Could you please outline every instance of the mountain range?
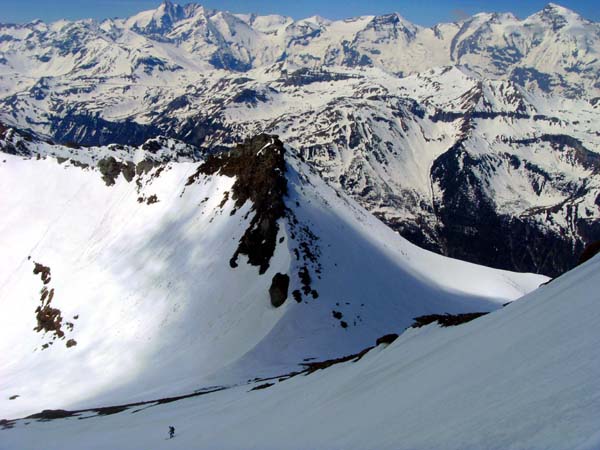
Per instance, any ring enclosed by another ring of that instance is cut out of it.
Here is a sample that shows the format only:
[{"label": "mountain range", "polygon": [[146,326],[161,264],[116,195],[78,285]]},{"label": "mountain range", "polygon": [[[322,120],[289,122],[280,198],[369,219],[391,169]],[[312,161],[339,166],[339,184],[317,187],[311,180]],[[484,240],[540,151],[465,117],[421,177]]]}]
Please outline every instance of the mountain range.
[{"label": "mountain range", "polygon": [[70,76],[81,78],[108,77],[141,77],[159,72],[179,72],[182,77],[192,72],[220,69],[241,72],[282,63],[288,67],[376,67],[397,75],[407,75],[442,66],[459,65],[467,67],[480,77],[511,80],[529,88],[534,87],[545,92],[560,92],[570,96],[586,95],[597,96],[600,89],[597,75],[599,68],[600,26],[559,5],[550,4],[540,12],[521,20],[511,14],[482,13],[455,23],[446,23],[426,28],[411,23],[396,13],[379,16],[365,16],[333,21],[316,16],[300,20],[275,15],[265,16],[236,14],[209,9],[197,4],[177,5],[167,0],[158,9],[143,12],[126,19],[64,21],[48,24],[38,21],[22,25],[4,24],[1,28],[2,73],[18,72],[23,78]]},{"label": "mountain range", "polygon": [[554,3],[522,21],[510,14],[479,14],[459,22],[424,28],[410,23],[397,14],[330,21],[319,17],[297,20],[279,16],[239,15],[208,9],[196,4],[181,6],[166,2],[158,8],[125,19],[0,25],[0,122],[51,142],[89,146],[112,144],[137,145],[163,135],[209,151],[219,151],[260,133],[278,134],[333,186],[339,187],[400,234],[420,246],[445,255],[503,269],[536,272],[555,277],[573,267],[585,245],[599,239],[600,167],[598,152],[600,25]]}]

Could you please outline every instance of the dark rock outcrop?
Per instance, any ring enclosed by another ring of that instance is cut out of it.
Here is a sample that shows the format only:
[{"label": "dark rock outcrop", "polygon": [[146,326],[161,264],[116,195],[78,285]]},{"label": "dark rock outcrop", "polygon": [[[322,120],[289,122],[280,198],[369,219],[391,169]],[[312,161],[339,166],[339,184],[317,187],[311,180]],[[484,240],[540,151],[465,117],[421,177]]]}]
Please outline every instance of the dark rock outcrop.
[{"label": "dark rock outcrop", "polygon": [[270,297],[272,305],[276,308],[282,306],[285,302],[288,296],[288,292],[290,281],[290,277],[286,274],[276,273],[273,278],[271,286],[269,290]]},{"label": "dark rock outcrop", "polygon": [[123,162],[117,161],[114,157],[110,156],[99,161],[97,166],[102,175],[102,178],[107,186],[111,186],[115,184],[117,178],[122,173],[125,179],[129,182],[135,177],[136,167],[134,163],[130,162]]},{"label": "dark rock outcrop", "polygon": [[274,383],[264,383],[264,384],[257,386],[251,389],[251,391],[263,390],[268,388],[274,386]]},{"label": "dark rock outcrop", "polygon": [[394,342],[399,336],[395,333],[391,333],[381,337],[377,339],[376,343],[376,347],[382,344],[388,344],[388,345]]},{"label": "dark rock outcrop", "polygon": [[276,136],[261,134],[244,142],[228,152],[209,155],[206,160],[188,180],[188,185],[192,184],[201,174],[208,175],[218,174],[236,178],[232,191],[232,198],[235,202],[235,207],[239,209],[248,201],[252,201],[253,218],[241,239],[238,248],[230,261],[231,267],[237,267],[238,255],[246,255],[250,264],[259,267],[260,274],[264,274],[269,266],[270,260],[275,251],[277,234],[279,229],[278,220],[284,217],[285,211],[284,197],[287,193],[286,166],[284,155],[285,151],[283,144]]},{"label": "dark rock outcrop", "polygon": [[29,419],[51,420],[61,419],[74,416],[74,412],[63,410],[43,410],[42,412],[30,415],[30,416],[25,417]]},{"label": "dark rock outcrop", "polygon": [[283,84],[286,86],[303,86],[318,82],[327,82],[343,80],[352,78],[352,75],[331,72],[319,69],[301,68],[293,72],[285,74]]},{"label": "dark rock outcrop", "polygon": [[33,274],[36,275],[40,274],[41,279],[45,286],[46,285],[51,281],[51,269],[47,266],[43,266],[45,265],[35,262],[34,263],[34,267]]},{"label": "dark rock outcrop", "polygon": [[244,89],[234,96],[232,100],[233,103],[245,103],[250,105],[255,106],[260,102],[265,102],[269,99],[265,94],[252,89]]},{"label": "dark rock outcrop", "polygon": [[580,265],[586,262],[591,259],[598,254],[600,254],[600,241],[595,241],[597,242],[592,243],[587,246],[586,247],[582,253],[578,261],[577,265]]},{"label": "dark rock outcrop", "polygon": [[355,354],[350,355],[328,360],[315,362],[306,362],[301,364],[306,368],[297,374],[292,375],[304,374],[309,375],[319,370],[323,370],[335,365],[347,362],[357,362],[361,360],[373,347],[368,347],[359,352]]},{"label": "dark rock outcrop", "polygon": [[454,314],[456,315],[446,314],[442,315],[436,314],[422,316],[414,318],[415,322],[410,328],[420,328],[435,322],[439,323],[443,327],[457,326],[471,321],[488,314],[487,312],[474,312],[476,313]]}]

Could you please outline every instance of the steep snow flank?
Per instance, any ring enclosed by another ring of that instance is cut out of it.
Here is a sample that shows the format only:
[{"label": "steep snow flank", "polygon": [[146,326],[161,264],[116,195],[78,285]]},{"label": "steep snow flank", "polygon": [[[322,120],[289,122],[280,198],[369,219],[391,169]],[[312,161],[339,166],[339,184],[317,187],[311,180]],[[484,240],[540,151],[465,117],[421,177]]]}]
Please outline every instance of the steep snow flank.
[{"label": "steep snow flank", "polygon": [[[140,149],[106,148],[102,160],[87,159],[88,149],[69,149],[72,160],[56,159],[66,148],[25,141],[18,150],[31,156],[1,155],[0,239],[3,250],[0,260],[1,351],[0,388],[9,393],[0,403],[3,418],[29,414],[45,408],[70,408],[95,404],[107,405],[183,394],[211,385],[234,385],[256,376],[269,376],[294,370],[306,358],[330,358],[359,351],[385,333],[402,331],[420,314],[489,311],[534,289],[546,278],[493,270],[434,255],[408,243],[345,196],[333,190],[288,150],[286,213],[279,221],[276,247],[264,275],[240,253],[236,267],[230,262],[249,226],[265,227],[262,221],[254,225],[253,203],[237,204],[236,180],[218,171],[212,175],[202,174],[192,157],[148,161],[144,154],[168,155],[157,141]],[[49,313],[62,328],[64,339],[36,333],[36,308],[49,298],[52,290]],[[273,308],[269,299],[271,283],[277,273],[289,275],[289,295],[281,308]],[[244,145],[255,145],[254,158],[268,157],[274,146],[263,148],[260,139]],[[49,269],[48,284],[34,272],[37,263]],[[77,154],[91,166],[81,167]],[[72,338],[77,345],[66,345]]]},{"label": "steep snow flank", "polygon": [[[8,309],[3,324],[13,337],[12,342],[3,341],[2,350],[11,366],[2,368],[3,390],[15,382],[32,395],[23,406],[62,391],[68,403],[119,387],[123,384],[137,385],[135,396],[145,397],[153,389],[181,384],[182,379],[231,362],[242,355],[267,332],[281,313],[268,308],[257,299],[265,299],[270,279],[256,277],[256,269],[244,265],[234,272],[223,257],[233,254],[246,221],[241,219],[248,209],[242,209],[234,220],[230,219],[231,203],[220,209],[218,205],[234,180],[220,177],[202,186],[187,188],[185,197],[179,197],[195,165],[182,163],[175,169],[166,168],[163,174],[140,192],[122,177],[109,189],[98,174],[72,167],[64,168],[51,159],[31,162],[9,157],[3,168],[12,175],[3,176],[3,188],[8,189],[18,179],[27,180],[18,193],[2,202],[7,219],[2,222],[3,243],[7,257],[2,257],[2,305]],[[52,306],[60,309],[64,318],[74,324],[72,336],[78,345],[69,349],[60,341],[44,351],[39,347],[46,340],[32,331],[41,285],[32,274],[34,260],[51,267],[55,294]],[[23,373],[44,374],[45,382],[22,385]],[[274,270],[287,271],[289,255],[279,254],[273,263]],[[154,196],[159,200],[154,204],[140,203],[137,198]],[[193,358],[183,349],[194,350]],[[19,305],[16,298],[28,299]],[[28,213],[34,220],[24,219]]]},{"label": "steep snow flank", "polygon": [[[49,449],[78,449],[83,442],[98,449],[177,448],[185,449],[198,446],[228,449],[326,448],[331,449],[498,449],[503,448],[595,450],[600,444],[597,425],[600,416],[600,364],[596,356],[600,338],[597,324],[600,319],[600,306],[597,290],[600,280],[600,258],[596,257],[573,271],[500,310],[459,327],[440,328],[435,325],[408,330],[391,344],[378,346],[356,361],[346,362],[311,374],[256,383],[163,405],[149,405],[133,414],[131,409],[104,417],[97,417],[90,411],[75,417],[44,422],[28,419],[11,423],[0,434],[6,449],[36,449],[42,445]],[[176,439],[165,441],[167,425],[176,426]]]}]

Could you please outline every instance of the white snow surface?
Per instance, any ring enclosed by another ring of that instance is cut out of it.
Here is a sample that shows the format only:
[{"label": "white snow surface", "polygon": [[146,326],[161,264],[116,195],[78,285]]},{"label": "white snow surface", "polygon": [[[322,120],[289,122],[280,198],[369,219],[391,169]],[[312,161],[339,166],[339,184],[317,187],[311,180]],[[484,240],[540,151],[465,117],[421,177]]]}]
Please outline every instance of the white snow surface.
[{"label": "white snow surface", "polygon": [[[20,420],[10,429],[0,430],[0,447],[4,449],[130,449],[148,448],[285,449],[561,449],[596,450],[600,445],[597,423],[600,417],[600,364],[596,356],[600,341],[600,300],[597,290],[600,280],[600,256],[488,316],[454,328],[440,328],[436,325],[405,331],[391,346],[379,345],[357,362],[346,362],[312,374],[272,381],[272,387],[256,391],[249,390],[263,382],[243,384],[215,393],[107,416],[84,413],[79,417],[44,422]],[[400,240],[390,241],[381,227],[368,235],[380,237],[368,241],[362,232],[372,220],[357,221],[364,212],[351,204],[340,213],[339,205],[348,202],[330,197],[329,216],[322,222],[323,232],[328,221],[342,220],[348,231],[343,238],[362,237],[367,246],[380,249],[383,241],[388,242],[388,254],[405,251],[405,257],[389,259],[388,271],[400,267],[408,271],[416,257],[426,255]],[[485,277],[492,280],[507,276],[481,267],[478,274],[469,273],[469,266],[432,256],[430,269],[443,262],[444,268],[455,269],[455,281]],[[294,184],[295,196],[312,206],[301,205],[297,212],[322,207],[310,185]],[[309,311],[310,305],[286,305],[278,322]],[[215,178],[193,189],[227,187],[227,180]],[[178,352],[196,358],[202,355],[182,343]],[[52,255],[41,242],[35,249],[35,256]],[[176,426],[176,438],[166,441],[168,425]],[[294,321],[296,338],[303,336],[301,321]],[[367,303],[367,309],[385,306],[374,298]],[[12,276],[30,277],[29,270],[18,269]],[[361,251],[362,259],[372,264],[374,255]],[[174,366],[161,369],[166,377],[178,369]],[[420,287],[433,286],[433,281],[420,278]],[[356,264],[350,253],[338,261]],[[403,281],[407,289],[419,285],[414,277],[412,282]],[[55,391],[56,404],[68,393]],[[51,161],[35,162],[50,171]],[[262,300],[251,308],[268,310]],[[34,162],[10,160],[12,166]],[[238,222],[224,213],[221,220]],[[46,383],[52,383],[48,376],[40,377]],[[169,171],[175,179],[177,167]],[[27,341],[25,329],[19,337]],[[176,202],[187,202],[185,195]],[[81,353],[70,356],[81,360]]]},{"label": "white snow surface", "polygon": [[[291,297],[277,310],[270,305],[268,290],[275,272],[291,274],[290,292],[300,287],[296,274],[302,263],[293,256],[294,241],[287,218],[280,223],[280,239],[268,271],[262,276],[241,257],[239,268],[232,269],[228,262],[251,218],[249,202],[232,216],[233,200],[221,204],[235,180],[221,176],[207,177],[186,188],[186,182],[199,163],[190,161],[168,162],[160,175],[155,170],[129,183],[120,175],[114,186],[106,186],[94,165],[82,169],[69,161],[59,164],[51,154],[63,148],[44,145],[39,151],[41,159],[2,154],[0,160],[0,218],[0,304],[4,312],[0,317],[0,418],[14,418],[47,409],[73,409],[97,405],[110,405],[185,394],[211,385],[234,386],[254,377],[267,377],[296,370],[305,358],[327,359],[354,353],[370,345],[383,334],[403,331],[418,316],[432,313],[490,311],[535,289],[546,277],[500,271],[442,257],[413,246],[345,196],[334,190],[291,155],[288,159],[289,197],[285,200],[300,222],[316,236],[315,252],[322,267],[320,275],[311,268],[312,286],[320,296],[297,304]],[[43,281],[32,273],[35,261],[51,268],[51,281],[47,287],[56,291],[51,306],[60,309],[64,322],[73,322],[73,330],[65,330],[65,339],[76,339],[77,345],[67,349],[63,339],[42,350],[49,338],[33,331]],[[331,316],[334,310],[342,312],[349,326],[346,330]],[[156,195],[159,202],[149,205],[137,199]],[[108,153],[124,156],[123,151],[104,149]]]},{"label": "white snow surface", "polygon": [[[469,156],[489,160],[478,176],[501,214],[539,218],[549,229],[570,230],[570,218],[598,216],[599,171],[581,162],[580,150],[593,159],[599,151],[598,117],[599,26],[554,3],[522,21],[511,14],[478,14],[463,21],[424,29],[395,14],[332,21],[317,16],[297,21],[287,17],[236,14],[168,2],[127,19],[0,25],[0,121],[50,137],[57,118],[67,111],[144,124],[173,120],[166,128],[173,133],[205,114],[226,126],[226,136],[210,135],[206,147],[263,132],[275,133],[292,146],[288,152],[289,207],[300,225],[281,219],[277,249],[264,276],[242,256],[235,270],[228,263],[252,217],[251,203],[235,211],[229,194],[234,180],[220,176],[205,177],[185,187],[200,162],[198,149],[169,139],[156,139],[162,148],[152,154],[140,148],[115,146],[75,149],[27,139],[10,129],[2,140],[33,153],[29,156],[0,154],[0,419],[21,417],[46,409],[83,409],[157,399],[223,386],[220,392],[103,417],[85,411],[81,416],[42,423],[28,418],[0,431],[0,449],[137,449],[142,448],[297,449],[599,449],[600,398],[598,258],[536,290],[546,277],[495,270],[445,258],[412,246],[340,191],[343,178],[363,206],[387,219],[419,218],[419,224],[433,226],[435,218],[419,210],[421,203],[434,204],[441,191],[429,175],[435,160],[459,141]],[[358,353],[386,333],[401,333],[421,314],[496,311],[461,327],[408,329],[390,347],[378,346],[360,360],[280,381],[280,376],[302,369],[301,363]],[[33,271],[35,261],[51,268],[52,307],[61,309],[65,338],[42,350],[51,337],[34,331],[43,282]],[[105,185],[95,164],[108,155],[137,163],[148,157],[164,166],[127,182],[121,174],[113,187]],[[290,292],[300,288],[299,226],[310,230],[321,270],[309,269],[317,297],[295,302]],[[271,307],[268,290],[275,273],[290,274],[288,301],[278,309]],[[568,133],[583,149],[546,142],[539,137]],[[299,68],[310,68],[306,83],[293,80]],[[483,113],[466,127],[459,113]],[[273,377],[272,388],[249,392],[266,381],[249,381]],[[165,442],[167,425],[176,425],[177,438]],[[549,174],[546,180],[526,169],[526,163]],[[91,131],[82,126],[73,135],[76,141]],[[347,329],[332,314],[341,313]],[[509,165],[511,155],[524,162]],[[313,168],[298,161],[302,154]]]}]

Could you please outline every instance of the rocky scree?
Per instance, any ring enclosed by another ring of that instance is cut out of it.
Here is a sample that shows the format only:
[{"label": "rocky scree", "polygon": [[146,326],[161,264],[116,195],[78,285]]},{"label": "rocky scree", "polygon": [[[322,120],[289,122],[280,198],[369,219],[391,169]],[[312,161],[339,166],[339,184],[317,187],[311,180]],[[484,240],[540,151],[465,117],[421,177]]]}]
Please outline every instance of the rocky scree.
[{"label": "rocky scree", "polygon": [[[33,274],[40,276],[43,286],[40,292],[40,304],[35,311],[37,325],[33,331],[51,334],[50,340],[42,345],[42,350],[46,349],[53,344],[56,339],[65,339],[65,332],[63,325],[68,331],[72,331],[75,325],[71,322],[63,323],[63,318],[60,309],[53,307],[52,303],[55,293],[55,288],[49,288],[52,279],[50,267],[44,265],[38,262],[34,262]],[[67,349],[78,344],[74,339],[69,339],[66,344]]]}]

